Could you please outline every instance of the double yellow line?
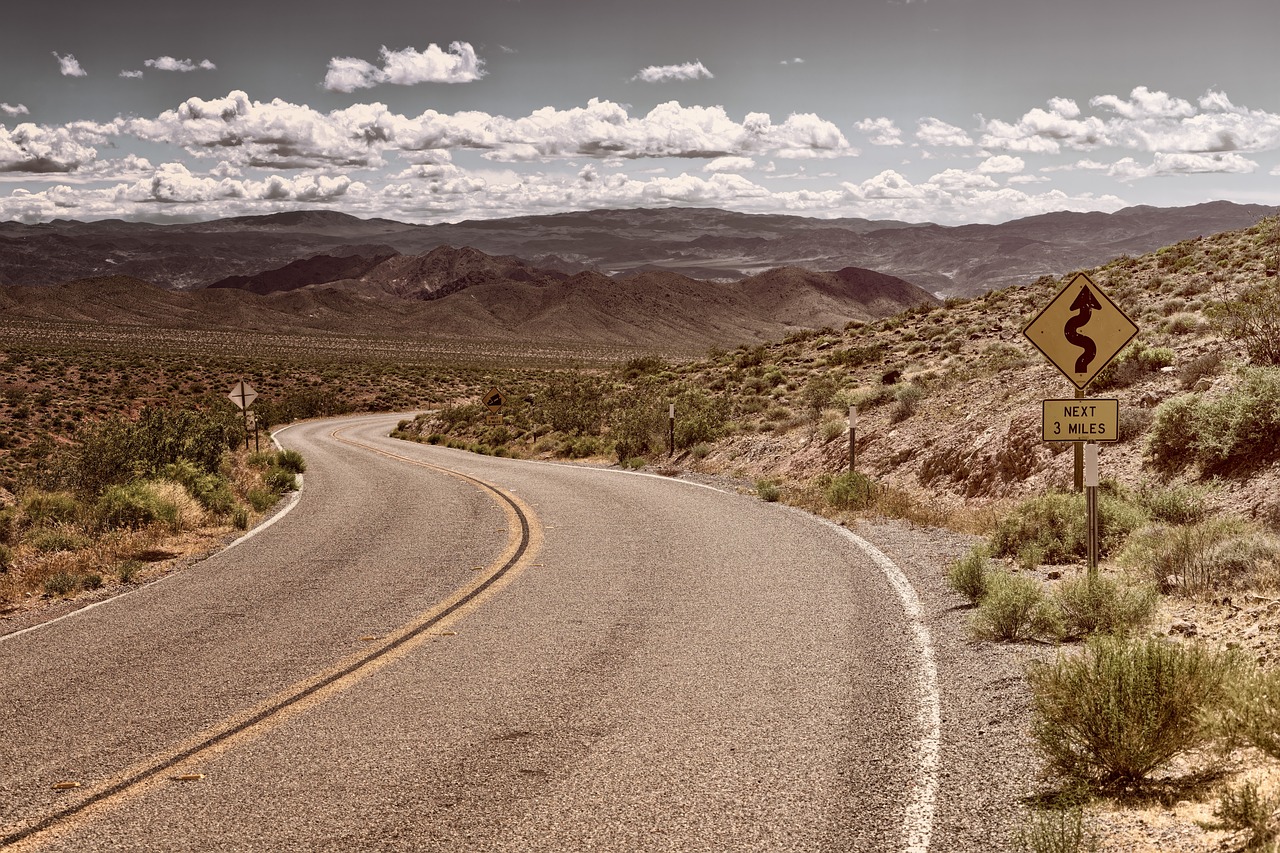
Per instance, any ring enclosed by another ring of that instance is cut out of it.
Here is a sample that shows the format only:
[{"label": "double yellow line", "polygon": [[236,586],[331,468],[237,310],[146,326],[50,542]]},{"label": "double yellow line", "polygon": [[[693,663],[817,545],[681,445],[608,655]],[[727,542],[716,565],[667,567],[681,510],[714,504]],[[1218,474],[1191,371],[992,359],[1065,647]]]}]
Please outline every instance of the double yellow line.
[{"label": "double yellow line", "polygon": [[449,627],[511,582],[533,559],[542,544],[542,529],[534,513],[514,495],[486,481],[342,436],[343,427],[329,433],[336,441],[460,480],[485,492],[503,509],[508,521],[508,540],[503,553],[476,574],[474,579],[387,636],[372,640],[372,645],[343,658],[327,670],[290,685],[264,701],[215,725],[211,734],[207,730],[172,747],[167,753],[137,762],[114,777],[85,788],[82,796],[62,809],[0,837],[0,847],[16,850],[31,850],[78,827],[109,806],[152,789],[167,781],[203,779],[194,767],[244,743],[260,737],[400,659]]}]

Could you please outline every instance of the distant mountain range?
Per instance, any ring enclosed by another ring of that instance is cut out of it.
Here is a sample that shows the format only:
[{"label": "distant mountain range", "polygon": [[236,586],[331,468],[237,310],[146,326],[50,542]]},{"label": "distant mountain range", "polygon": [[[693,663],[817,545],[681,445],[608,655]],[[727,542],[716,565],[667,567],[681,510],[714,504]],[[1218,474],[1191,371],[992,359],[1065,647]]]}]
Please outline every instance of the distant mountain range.
[{"label": "distant mountain range", "polygon": [[535,267],[515,257],[493,257],[474,249],[441,247],[421,255],[363,256],[318,256],[253,276],[228,278],[194,291],[163,290],[131,276],[95,277],[46,287],[0,286],[0,318],[177,328],[321,333],[543,345],[568,344],[702,354],[711,345],[728,346],[780,338],[797,329],[831,327],[892,315],[913,304],[937,302],[934,296],[901,279],[854,267],[825,273],[794,267],[776,268],[750,278],[726,282],[698,281],[675,273],[651,271],[619,279],[596,272],[567,273]]},{"label": "distant mountain range", "polygon": [[42,224],[0,223],[0,284],[47,285],[99,276],[126,275],[171,290],[194,290],[237,277],[252,277],[324,254],[331,258],[278,275],[279,282],[292,275],[290,289],[325,282],[309,272],[355,279],[368,273],[337,270],[341,258],[361,257],[352,268],[394,255],[421,256],[443,246],[472,248],[491,256],[513,256],[538,269],[569,274],[588,271],[620,276],[660,270],[700,279],[737,280],[783,265],[823,271],[859,267],[902,278],[939,296],[967,296],[1103,263],[1117,256],[1140,254],[1189,238],[1247,227],[1280,211],[1277,207],[1216,202],[1180,208],[1130,207],[1114,213],[1053,213],[999,224],[950,227],[857,219],[820,219],[783,215],[749,215],[713,209],[676,208],[596,211],[419,226],[381,219],[364,220],[333,211],[302,211],[189,224],[160,225],[109,220],[86,223],[63,220]]}]

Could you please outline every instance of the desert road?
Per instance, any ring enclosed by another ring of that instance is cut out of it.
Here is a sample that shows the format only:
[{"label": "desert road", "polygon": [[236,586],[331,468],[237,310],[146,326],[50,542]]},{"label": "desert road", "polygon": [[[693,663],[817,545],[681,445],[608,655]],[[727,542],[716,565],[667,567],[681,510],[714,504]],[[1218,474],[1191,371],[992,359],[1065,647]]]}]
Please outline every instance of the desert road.
[{"label": "desert road", "polygon": [[374,416],[295,425],[278,436],[309,462],[301,498],[269,527],[185,571],[54,623],[0,639],[0,850],[754,851],[910,851],[970,849],[975,821],[939,824],[959,780],[997,796],[947,749],[950,703],[938,669],[949,653],[933,638],[913,586],[884,554],[838,526],[756,498],[656,476],[484,457],[388,439],[396,417]]}]

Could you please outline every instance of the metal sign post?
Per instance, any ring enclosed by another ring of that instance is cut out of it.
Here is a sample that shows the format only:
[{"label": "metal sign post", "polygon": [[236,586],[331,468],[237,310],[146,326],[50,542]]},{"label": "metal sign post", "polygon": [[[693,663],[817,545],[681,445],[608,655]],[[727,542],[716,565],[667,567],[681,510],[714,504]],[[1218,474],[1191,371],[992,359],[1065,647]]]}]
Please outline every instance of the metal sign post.
[{"label": "metal sign post", "polygon": [[675,443],[675,403],[669,404],[669,458],[674,455]]},{"label": "metal sign post", "polygon": [[1096,576],[1099,556],[1099,531],[1097,497],[1099,479],[1098,444],[1090,442],[1084,445],[1084,475],[1086,502],[1088,551],[1088,577],[1091,583]]},{"label": "metal sign post", "polygon": [[848,424],[849,446],[848,448],[849,468],[849,472],[854,473],[856,466],[856,438],[857,410],[856,406],[852,405],[849,407]]}]

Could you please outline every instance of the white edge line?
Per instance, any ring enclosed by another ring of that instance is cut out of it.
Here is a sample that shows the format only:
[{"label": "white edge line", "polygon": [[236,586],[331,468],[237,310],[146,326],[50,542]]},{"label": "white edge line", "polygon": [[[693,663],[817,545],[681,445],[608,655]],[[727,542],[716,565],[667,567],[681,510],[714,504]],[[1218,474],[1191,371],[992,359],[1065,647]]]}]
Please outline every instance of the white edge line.
[{"label": "white edge line", "polygon": [[[5,642],[50,626],[108,604],[119,601],[174,577],[174,573],[170,573],[135,588],[83,606],[61,616],[0,636],[0,643]],[[205,556],[200,561],[206,560],[223,553],[248,540],[277,522],[290,512],[299,503],[303,486],[303,477],[298,474],[298,489],[291,494],[288,503],[269,518],[221,549]],[[271,439],[278,449],[283,449],[276,437],[292,424],[271,434]]]},{"label": "white edge line", "polygon": [[938,771],[941,743],[941,701],[938,686],[937,666],[930,632],[924,621],[924,611],[919,598],[909,579],[891,559],[867,540],[830,520],[815,516],[822,523],[831,527],[858,546],[879,567],[899,598],[910,624],[920,660],[916,684],[920,705],[917,721],[920,728],[917,762],[917,782],[904,811],[905,853],[927,853],[930,845],[938,791]]}]

